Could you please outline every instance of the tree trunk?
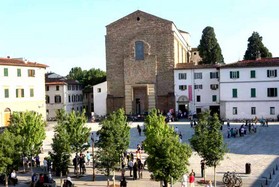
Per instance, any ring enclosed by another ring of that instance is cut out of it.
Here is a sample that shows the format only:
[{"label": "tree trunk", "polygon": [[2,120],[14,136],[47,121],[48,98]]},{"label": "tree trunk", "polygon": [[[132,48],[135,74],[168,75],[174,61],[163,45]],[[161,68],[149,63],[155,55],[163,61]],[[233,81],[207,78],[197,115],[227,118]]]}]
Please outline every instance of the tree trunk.
[{"label": "tree trunk", "polygon": [[164,187],[168,187],[168,183],[167,180],[164,179]]},{"label": "tree trunk", "polygon": [[216,187],[216,165],[214,165],[214,187]]},{"label": "tree trunk", "polygon": [[8,187],[8,177],[6,173],[5,176],[5,186]]}]

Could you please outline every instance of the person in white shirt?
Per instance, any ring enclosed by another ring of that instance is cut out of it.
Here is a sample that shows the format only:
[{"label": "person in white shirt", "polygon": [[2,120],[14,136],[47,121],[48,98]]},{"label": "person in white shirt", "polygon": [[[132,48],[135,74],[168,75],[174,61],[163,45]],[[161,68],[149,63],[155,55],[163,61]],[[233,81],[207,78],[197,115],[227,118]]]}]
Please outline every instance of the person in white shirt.
[{"label": "person in white shirt", "polygon": [[16,185],[18,181],[17,176],[15,170],[13,170],[13,171],[10,175],[12,181],[15,187],[15,185]]},{"label": "person in white shirt", "polygon": [[181,187],[187,187],[188,181],[188,175],[186,174],[184,174],[182,178]]}]

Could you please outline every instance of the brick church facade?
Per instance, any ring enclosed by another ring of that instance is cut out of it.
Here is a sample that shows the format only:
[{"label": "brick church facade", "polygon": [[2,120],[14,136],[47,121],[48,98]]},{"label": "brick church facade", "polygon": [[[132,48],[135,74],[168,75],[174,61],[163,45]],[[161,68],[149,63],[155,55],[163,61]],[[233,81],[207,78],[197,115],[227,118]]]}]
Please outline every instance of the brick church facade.
[{"label": "brick church facade", "polygon": [[106,61],[107,83],[107,113],[110,113],[120,108],[124,108],[127,114],[143,114],[147,112],[152,108],[156,108],[163,112],[167,112],[171,109],[175,109],[174,80],[174,68],[181,63],[189,63],[191,59],[191,48],[189,44],[189,34],[178,29],[173,22],[138,10],[106,26]]}]

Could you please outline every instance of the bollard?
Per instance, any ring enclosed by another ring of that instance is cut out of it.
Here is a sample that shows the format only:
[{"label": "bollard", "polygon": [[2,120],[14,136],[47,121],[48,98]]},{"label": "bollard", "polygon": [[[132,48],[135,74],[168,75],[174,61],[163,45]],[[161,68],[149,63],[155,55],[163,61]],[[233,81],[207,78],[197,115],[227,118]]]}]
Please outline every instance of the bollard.
[{"label": "bollard", "polygon": [[270,172],[270,176],[269,179],[272,179],[272,174]]},{"label": "bollard", "polygon": [[268,185],[268,180],[266,176],[266,185]]},{"label": "bollard", "polygon": [[273,167],[273,175],[275,175],[275,169]]}]

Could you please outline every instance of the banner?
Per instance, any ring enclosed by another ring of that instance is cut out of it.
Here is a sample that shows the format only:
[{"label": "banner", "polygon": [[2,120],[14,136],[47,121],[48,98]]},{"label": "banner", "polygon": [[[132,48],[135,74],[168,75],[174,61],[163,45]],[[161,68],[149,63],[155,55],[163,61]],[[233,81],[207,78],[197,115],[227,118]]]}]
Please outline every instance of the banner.
[{"label": "banner", "polygon": [[192,101],[192,85],[189,85],[188,88],[188,95],[189,101]]}]

